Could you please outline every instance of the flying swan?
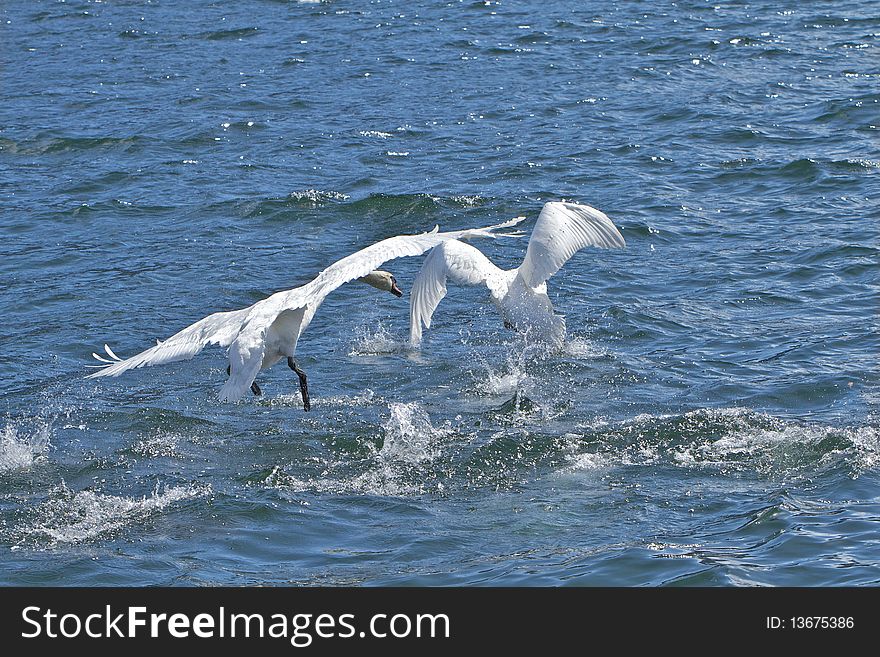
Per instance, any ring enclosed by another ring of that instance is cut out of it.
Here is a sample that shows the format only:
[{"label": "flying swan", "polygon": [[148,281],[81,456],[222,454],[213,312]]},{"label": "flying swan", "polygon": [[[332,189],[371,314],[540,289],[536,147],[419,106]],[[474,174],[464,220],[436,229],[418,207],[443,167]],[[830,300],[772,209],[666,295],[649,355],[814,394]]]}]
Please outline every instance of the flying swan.
[{"label": "flying swan", "polygon": [[416,235],[400,235],[380,241],[338,261],[322,271],[310,282],[294,289],[278,292],[244,309],[214,313],[191,325],[153,347],[124,360],[117,356],[108,345],[104,345],[107,357],[93,353],[94,358],[102,362],[100,369],[87,377],[117,376],[131,369],[191,359],[208,345],[215,344],[228,348],[228,378],[218,394],[221,401],[237,401],[249,390],[258,396],[262,392],[254,380],[260,370],[267,369],[286,356],[288,366],[298,375],[304,410],[310,410],[307,376],[294,360],[297,343],[324,299],[338,287],[349,281],[358,280],[399,297],[403,295],[392,274],[376,269],[384,262],[404,256],[417,256],[446,241],[498,236],[493,231],[515,225],[525,218],[519,217],[491,227],[439,233],[436,226],[433,231]]},{"label": "flying swan", "polygon": [[558,345],[565,340],[565,317],[554,313],[552,304],[547,295],[547,280],[561,268],[578,250],[590,246],[605,248],[621,248],[626,245],[623,237],[608,217],[600,211],[589,206],[565,202],[547,202],[537,218],[522,264],[516,269],[502,270],[474,247],[455,240],[445,241],[435,247],[427,257],[413,284],[410,299],[410,342],[413,347],[420,345],[423,328],[430,328],[432,315],[447,291],[447,281],[471,285],[486,285],[506,327],[527,334],[530,338]]}]

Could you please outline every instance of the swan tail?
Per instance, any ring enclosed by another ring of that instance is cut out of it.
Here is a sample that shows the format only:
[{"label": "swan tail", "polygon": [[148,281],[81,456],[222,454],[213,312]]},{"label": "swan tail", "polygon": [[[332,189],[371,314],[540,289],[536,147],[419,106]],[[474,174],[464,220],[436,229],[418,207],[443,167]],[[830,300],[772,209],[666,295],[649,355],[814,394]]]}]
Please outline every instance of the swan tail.
[{"label": "swan tail", "polygon": [[475,238],[488,237],[486,238],[511,237],[521,235],[521,232],[507,233],[496,233],[495,231],[511,227],[517,225],[527,218],[524,216],[519,216],[496,225],[483,228],[470,229],[463,232],[459,239],[465,240]]},{"label": "swan tail", "polygon": [[[123,361],[120,357],[115,354],[109,345],[105,344],[104,347],[105,352],[109,359],[97,353],[93,352],[91,356],[102,364],[85,366],[89,368],[95,368],[103,370]],[[104,375],[101,372],[97,372],[91,375],[92,377]]]}]

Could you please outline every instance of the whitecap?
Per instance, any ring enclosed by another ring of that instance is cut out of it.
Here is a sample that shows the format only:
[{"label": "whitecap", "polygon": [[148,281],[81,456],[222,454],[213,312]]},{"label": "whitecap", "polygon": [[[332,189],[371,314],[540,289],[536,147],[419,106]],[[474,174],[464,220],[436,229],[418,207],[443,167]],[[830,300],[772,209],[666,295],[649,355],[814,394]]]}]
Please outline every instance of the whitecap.
[{"label": "whitecap", "polygon": [[392,137],[392,133],[385,132],[373,130],[369,130],[367,131],[360,131],[359,134],[364,137],[386,139]]},{"label": "whitecap", "polygon": [[450,198],[454,202],[467,207],[475,207],[481,205],[485,202],[484,198],[478,195],[455,195]]},{"label": "whitecap", "polygon": [[53,497],[34,509],[35,522],[18,530],[22,540],[48,541],[51,545],[80,543],[113,533],[127,525],[143,522],[152,515],[163,512],[168,507],[178,502],[206,495],[211,492],[210,486],[189,484],[155,489],[151,495],[138,498],[125,497],[88,490],[74,492],[63,486],[55,492]]},{"label": "whitecap", "polygon": [[292,200],[299,201],[307,201],[315,204],[319,204],[328,201],[343,201],[349,199],[350,195],[334,191],[325,191],[313,189],[296,191],[292,192],[287,196]]},{"label": "whitecap", "polygon": [[[745,408],[734,407],[715,409],[700,409],[679,415],[667,414],[660,415],[642,414],[605,427],[600,425],[589,429],[598,433],[605,447],[602,453],[605,458],[617,465],[647,465],[663,461],[685,469],[716,469],[725,473],[748,472],[771,476],[800,477],[821,469],[844,466],[855,479],[863,472],[880,465],[880,431],[872,426],[844,427],[784,419]],[[582,455],[574,453],[570,458],[575,460]]]},{"label": "whitecap", "polygon": [[867,168],[880,168],[880,160],[874,160],[862,158],[851,158],[846,161],[849,163],[861,166]]}]

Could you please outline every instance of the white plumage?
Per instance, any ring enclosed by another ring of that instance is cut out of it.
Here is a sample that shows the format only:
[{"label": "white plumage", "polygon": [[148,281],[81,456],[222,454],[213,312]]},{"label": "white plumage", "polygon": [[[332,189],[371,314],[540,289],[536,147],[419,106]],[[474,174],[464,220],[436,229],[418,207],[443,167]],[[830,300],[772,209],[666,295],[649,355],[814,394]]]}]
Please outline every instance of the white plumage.
[{"label": "white plumage", "polygon": [[[299,338],[307,327],[326,296],[345,283],[359,278],[400,295],[392,276],[386,272],[374,271],[384,262],[404,256],[417,256],[446,241],[495,236],[494,231],[517,224],[525,218],[519,217],[495,226],[451,232],[439,232],[437,227],[431,232],[415,235],[404,235],[385,239],[342,259],[325,269],[309,283],[293,289],[279,292],[244,309],[212,314],[184,329],[153,347],[127,359],[121,359],[105,344],[106,357],[92,354],[105,365],[88,377],[117,376],[131,369],[190,359],[212,343],[228,348],[229,376],[220,392],[220,401],[234,401],[240,399],[253,385],[259,370],[268,368],[284,357],[293,358]],[[307,408],[307,390],[303,390],[304,400]],[[303,386],[304,374],[297,370]]]},{"label": "white plumage", "polygon": [[413,285],[410,298],[410,343],[417,347],[421,341],[423,328],[430,328],[432,315],[447,291],[447,281],[470,285],[486,285],[506,325],[539,340],[561,345],[565,334],[565,322],[563,317],[554,313],[552,304],[547,295],[547,280],[561,268],[578,250],[590,246],[605,248],[621,248],[626,245],[623,237],[608,217],[600,211],[589,206],[564,202],[548,202],[543,206],[533,230],[523,262],[516,270],[501,270],[475,247],[456,241],[446,241],[435,247],[427,257]]}]

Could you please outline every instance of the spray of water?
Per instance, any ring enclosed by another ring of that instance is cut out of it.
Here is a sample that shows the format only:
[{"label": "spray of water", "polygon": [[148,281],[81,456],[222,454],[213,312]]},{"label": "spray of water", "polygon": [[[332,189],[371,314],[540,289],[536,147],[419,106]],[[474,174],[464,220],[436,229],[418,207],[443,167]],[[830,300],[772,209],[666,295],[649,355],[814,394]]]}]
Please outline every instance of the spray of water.
[{"label": "spray of water", "polygon": [[9,422],[0,433],[0,473],[28,469],[45,456],[49,448],[51,431],[50,424],[41,422],[29,430],[22,423]]},{"label": "spray of water", "polygon": [[147,518],[163,512],[170,506],[180,501],[207,495],[211,490],[210,486],[188,485],[165,487],[157,486],[151,494],[138,499],[88,490],[71,491],[64,484],[50,492],[50,499],[32,510],[32,520],[19,526],[15,532],[18,547],[47,545],[53,547],[62,544],[73,544],[93,540],[102,536],[111,535],[128,525],[144,522]]}]

